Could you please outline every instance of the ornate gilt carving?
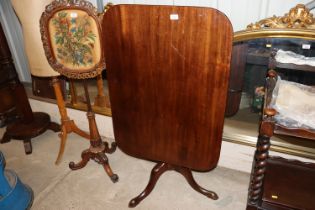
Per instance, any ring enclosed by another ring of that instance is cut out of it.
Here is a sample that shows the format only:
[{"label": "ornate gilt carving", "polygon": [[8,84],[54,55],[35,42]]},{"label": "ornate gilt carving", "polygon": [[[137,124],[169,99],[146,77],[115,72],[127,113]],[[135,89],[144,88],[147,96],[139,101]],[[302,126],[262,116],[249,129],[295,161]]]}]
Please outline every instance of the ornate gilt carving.
[{"label": "ornate gilt carving", "polygon": [[247,30],[254,30],[267,28],[276,29],[308,29],[315,29],[315,20],[313,16],[307,8],[303,4],[299,4],[293,8],[290,9],[289,13],[286,13],[283,17],[279,17],[275,16],[261,20],[253,24],[254,23],[252,23],[247,26]]},{"label": "ornate gilt carving", "polygon": [[104,10],[104,13],[110,8],[115,5],[111,2],[108,2],[104,7],[103,12]]},{"label": "ornate gilt carving", "polygon": [[98,14],[100,21],[101,22],[102,22],[104,15],[107,10],[113,6],[115,5],[111,2],[108,2],[104,7],[102,12]]}]

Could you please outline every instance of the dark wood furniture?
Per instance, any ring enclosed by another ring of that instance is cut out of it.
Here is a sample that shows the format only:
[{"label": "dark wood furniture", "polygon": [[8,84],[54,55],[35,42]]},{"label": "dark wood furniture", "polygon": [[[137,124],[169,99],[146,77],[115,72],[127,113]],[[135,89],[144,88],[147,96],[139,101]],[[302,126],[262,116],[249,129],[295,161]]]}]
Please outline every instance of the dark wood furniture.
[{"label": "dark wood furniture", "polygon": [[247,57],[248,44],[245,42],[241,42],[239,43],[234,43],[233,46],[232,50],[231,71],[228,93],[227,104],[225,112],[226,117],[229,117],[234,115],[238,112],[240,104],[243,88],[245,69],[246,69]]},{"label": "dark wood furniture", "polygon": [[[272,92],[275,86],[277,78],[277,72],[273,70],[269,70],[266,82],[266,92],[264,110],[259,132],[256,151],[255,153],[248,198],[247,210],[265,209],[272,210],[287,210],[291,209],[308,210],[315,210],[315,164],[313,163],[307,163],[295,160],[290,160],[283,158],[269,156],[270,140],[274,134],[299,137],[313,141],[315,140],[315,130],[304,128],[292,128],[284,126],[278,123],[273,117],[278,113],[270,105],[272,97]],[[301,70],[315,71],[315,67],[285,64],[277,63],[273,58],[270,63],[270,69],[286,68],[292,71]]]},{"label": "dark wood furniture", "polygon": [[13,117],[19,116],[19,119],[8,125],[7,124],[6,130],[1,140],[1,143],[6,143],[13,139],[19,140],[23,140],[24,142],[25,153],[28,154],[32,153],[32,148],[31,139],[38,136],[44,132],[48,129],[50,129],[56,132],[60,130],[60,126],[55,123],[50,121],[50,117],[48,114],[41,112],[37,112],[33,113],[26,94],[25,90],[23,86],[20,82],[17,75],[13,62],[10,51],[5,38],[2,28],[0,26],[0,39],[1,47],[0,45],[1,79],[0,78],[1,89],[0,93],[2,96],[0,105],[3,111],[7,108],[9,113],[16,110],[16,115]]},{"label": "dark wood furniture", "polygon": [[160,176],[167,170],[175,170],[184,176],[193,189],[212,199],[219,199],[215,192],[204,189],[195,182],[192,175],[192,170],[207,171],[215,168],[219,158],[229,77],[229,69],[231,57],[232,33],[232,27],[227,17],[217,10],[208,8],[165,6],[119,5],[111,7],[104,15],[103,25],[107,72],[115,138],[120,149],[131,156],[158,162],[152,170],[149,183],[142,193],[130,201],[129,207],[134,207],[151,192]]},{"label": "dark wood furniture", "polygon": [[[261,122],[260,123],[259,134],[255,152],[248,197],[247,210],[260,209],[277,210],[300,209],[315,209],[314,196],[315,198],[315,183],[314,179],[315,163],[306,163],[294,160],[288,160],[281,157],[275,157],[269,156],[269,150],[271,145],[270,140],[275,134],[283,138],[295,136],[299,138],[290,138],[288,148],[293,147],[294,141],[299,144],[299,140],[314,142],[315,137],[314,130],[299,128],[290,128],[280,125],[275,119],[276,111],[270,107],[271,94],[275,84],[278,74],[281,74],[282,78],[291,79],[295,81],[309,85],[314,85],[314,67],[306,66],[299,66],[292,64],[281,64],[269,59],[273,48],[291,51],[306,56],[311,57],[315,57],[315,47],[314,42],[315,34],[313,29],[315,21],[314,17],[304,5],[299,4],[283,16],[266,18],[255,23],[248,25],[246,30],[241,31],[234,33],[234,45],[239,49],[246,49],[238,53],[236,62],[232,64],[232,68],[245,66],[248,68],[244,70],[238,76],[247,77],[252,84],[242,86],[245,93],[247,87],[254,87],[253,82],[260,86],[265,84],[265,100]],[[230,106],[230,114],[236,113],[238,109],[238,104],[236,99],[234,106]],[[268,69],[276,69],[277,72],[271,71],[267,73]],[[246,70],[252,71],[252,74],[246,74]],[[266,80],[266,73],[268,74],[267,83]]]},{"label": "dark wood furniture", "polygon": [[[84,84],[84,90],[87,103],[87,115],[89,126],[89,132],[88,136],[90,141],[90,147],[81,153],[82,160],[78,163],[70,162],[69,167],[73,170],[84,168],[90,159],[91,159],[102,165],[105,171],[114,183],[118,181],[118,176],[112,172],[108,159],[105,153],[113,153],[116,148],[115,141],[110,148],[108,144],[102,140],[97,127],[94,113],[91,106],[86,79],[96,77],[104,70],[105,64],[102,40],[99,36],[103,33],[100,24],[100,19],[103,17],[98,15],[95,8],[91,3],[83,0],[71,1],[61,0],[56,0],[47,6],[40,19],[41,36],[46,56],[49,63],[53,69],[68,78],[73,79],[82,79]],[[86,138],[86,134],[76,127],[73,121],[68,118],[63,100],[61,95],[60,86],[57,78],[54,78],[53,83],[63,124],[61,135],[61,142],[60,149],[57,160],[58,161],[63,152],[66,137],[69,132],[74,132]]]},{"label": "dark wood furniture", "polygon": [[0,76],[1,74],[0,81],[0,97],[1,101],[0,106],[0,127],[2,127],[6,126],[9,122],[13,122],[14,121],[19,117],[17,112],[16,107],[15,101],[12,93],[12,89],[10,87],[10,83],[13,81],[18,80],[18,77],[14,66],[13,63],[10,51],[7,43],[5,35],[2,28],[1,23],[0,26]]},{"label": "dark wood furniture", "polygon": [[[43,98],[56,99],[51,77],[43,77],[33,76],[32,74],[32,92],[34,96],[42,97]],[[58,78],[60,82],[61,92],[64,100],[68,99],[67,98],[66,87],[66,79],[62,77],[60,77]]]}]

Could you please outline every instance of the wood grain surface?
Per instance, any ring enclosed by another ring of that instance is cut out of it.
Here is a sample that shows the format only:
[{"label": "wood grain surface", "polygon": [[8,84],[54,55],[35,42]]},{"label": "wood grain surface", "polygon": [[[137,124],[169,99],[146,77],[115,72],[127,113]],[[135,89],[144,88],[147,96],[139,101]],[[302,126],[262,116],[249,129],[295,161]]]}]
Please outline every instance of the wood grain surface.
[{"label": "wood grain surface", "polygon": [[232,37],[233,30],[227,17],[217,10],[209,8],[166,6],[118,5],[109,9],[105,14],[102,25],[111,105],[115,138],[121,150],[134,157],[164,162],[197,170],[204,171],[214,168],[217,164],[219,158],[222,136],[230,68]]}]

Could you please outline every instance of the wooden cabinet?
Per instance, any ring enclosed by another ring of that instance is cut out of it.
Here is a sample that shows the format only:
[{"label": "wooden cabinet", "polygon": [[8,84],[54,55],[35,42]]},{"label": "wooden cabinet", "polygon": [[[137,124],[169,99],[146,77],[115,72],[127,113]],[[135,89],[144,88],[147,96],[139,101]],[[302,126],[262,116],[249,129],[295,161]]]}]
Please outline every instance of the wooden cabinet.
[{"label": "wooden cabinet", "polygon": [[[253,183],[251,186],[253,190],[253,184],[258,184],[260,178],[263,178],[263,184],[259,187],[255,189],[257,193],[257,200],[253,199],[255,196],[250,197],[247,207],[247,210],[314,210],[315,208],[314,192],[315,186],[315,164],[311,163],[307,163],[295,160],[290,160],[280,157],[269,157],[265,160],[266,166],[260,171],[264,170],[264,176],[257,174],[253,176],[251,183]],[[261,162],[257,161],[256,166]]]},{"label": "wooden cabinet", "polygon": [[5,143],[10,142],[10,139],[23,140],[26,154],[32,153],[31,139],[43,133],[48,129],[50,129],[56,132],[61,130],[60,129],[59,125],[50,121],[50,118],[48,114],[40,112],[33,113],[26,94],[24,87],[20,82],[17,75],[10,52],[3,30],[0,24],[0,119],[3,126],[9,121],[13,119],[19,119],[7,125],[6,130],[0,141],[0,143]]},{"label": "wooden cabinet", "polygon": [[315,187],[315,164],[306,163],[295,160],[289,160],[279,157],[273,157],[268,159],[267,163],[266,172],[264,180],[264,189],[262,197],[262,207],[266,209],[309,209],[307,210],[315,209],[314,191]]}]

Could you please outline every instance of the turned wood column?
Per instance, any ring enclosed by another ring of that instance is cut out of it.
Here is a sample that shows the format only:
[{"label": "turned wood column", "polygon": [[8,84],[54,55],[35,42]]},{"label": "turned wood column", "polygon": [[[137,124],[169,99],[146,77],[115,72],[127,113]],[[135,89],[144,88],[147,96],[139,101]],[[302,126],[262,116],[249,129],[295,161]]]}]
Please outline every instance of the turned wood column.
[{"label": "turned wood column", "polygon": [[267,161],[269,155],[270,143],[270,139],[273,134],[275,125],[275,121],[273,119],[274,114],[277,112],[273,109],[265,109],[264,113],[266,114],[266,118],[262,121],[260,125],[260,129],[254,157],[253,166],[250,185],[249,189],[248,204],[256,206],[261,199],[262,195],[263,185],[263,181],[266,169]]},{"label": "turned wood column", "polygon": [[69,119],[66,108],[65,104],[60,85],[60,81],[59,81],[58,77],[53,77],[52,82],[52,84],[54,89],[57,102],[57,104],[61,118],[61,121],[69,120]]}]

